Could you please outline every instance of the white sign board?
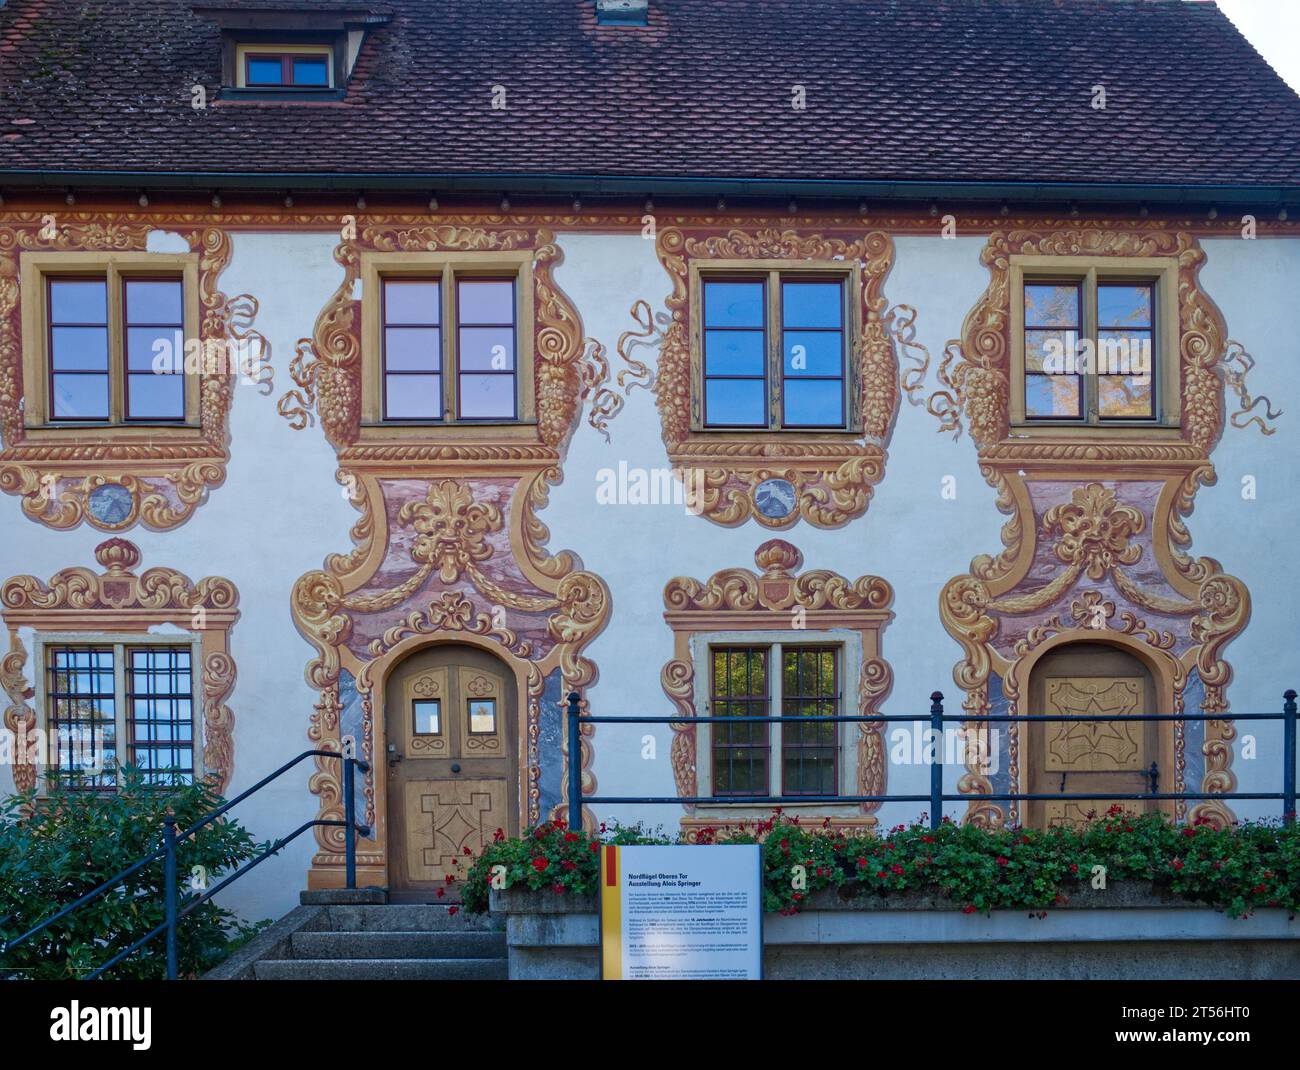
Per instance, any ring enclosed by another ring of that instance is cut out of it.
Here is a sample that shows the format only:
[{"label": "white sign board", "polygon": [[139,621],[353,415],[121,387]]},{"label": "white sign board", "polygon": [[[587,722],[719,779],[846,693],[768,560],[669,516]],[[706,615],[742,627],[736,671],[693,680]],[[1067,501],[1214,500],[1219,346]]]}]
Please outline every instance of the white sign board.
[{"label": "white sign board", "polygon": [[756,845],[660,846],[603,846],[601,850],[601,912],[602,976],[606,979],[675,979],[728,980],[761,979],[762,955],[761,849]]}]

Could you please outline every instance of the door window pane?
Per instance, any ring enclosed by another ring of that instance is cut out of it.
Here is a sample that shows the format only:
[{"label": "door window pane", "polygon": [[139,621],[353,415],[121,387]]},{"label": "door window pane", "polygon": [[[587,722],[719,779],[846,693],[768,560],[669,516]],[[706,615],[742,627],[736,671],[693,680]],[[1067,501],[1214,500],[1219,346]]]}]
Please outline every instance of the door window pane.
[{"label": "door window pane", "polygon": [[442,732],[441,719],[441,708],[439,699],[424,699],[412,701],[413,719],[412,734],[421,735],[438,735]]},{"label": "door window pane", "polygon": [[473,734],[494,734],[496,730],[496,706],[495,699],[468,699],[469,732]]}]

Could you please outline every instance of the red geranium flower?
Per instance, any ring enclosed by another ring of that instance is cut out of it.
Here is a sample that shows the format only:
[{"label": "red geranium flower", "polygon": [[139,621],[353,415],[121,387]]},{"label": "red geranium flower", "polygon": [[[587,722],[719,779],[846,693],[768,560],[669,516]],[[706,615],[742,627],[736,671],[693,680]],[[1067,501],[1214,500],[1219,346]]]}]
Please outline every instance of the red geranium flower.
[{"label": "red geranium flower", "polygon": [[976,912],[976,907],[972,904],[966,904],[962,909],[963,914],[970,914]]},{"label": "red geranium flower", "polygon": [[548,860],[544,857],[539,857],[532,859],[532,864],[535,870],[539,872],[544,872],[547,868],[549,864]]},{"label": "red geranium flower", "polygon": [[1002,856],[997,856],[996,861],[998,865],[1004,867],[1008,865],[1009,861],[1006,857]]},{"label": "red geranium flower", "polygon": [[459,907],[455,905],[450,905],[448,908],[448,915],[453,916],[459,911]]}]

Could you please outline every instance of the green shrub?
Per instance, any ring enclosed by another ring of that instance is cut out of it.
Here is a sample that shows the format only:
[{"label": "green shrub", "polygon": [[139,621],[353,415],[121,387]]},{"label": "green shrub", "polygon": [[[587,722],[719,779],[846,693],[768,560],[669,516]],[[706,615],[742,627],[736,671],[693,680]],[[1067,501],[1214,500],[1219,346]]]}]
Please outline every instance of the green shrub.
[{"label": "green shrub", "polygon": [[[1242,917],[1263,906],[1300,910],[1300,826],[1247,822],[1221,829],[1202,822],[1177,826],[1158,813],[1130,814],[1117,805],[1084,828],[990,829],[945,820],[937,830],[921,824],[896,827],[883,834],[832,832],[828,821],[808,826],[778,810],[771,818],[730,828],[705,829],[698,835],[701,843],[760,843],[762,851],[765,911],[795,914],[813,891],[835,887],[847,894],[931,893],[960,904],[967,913],[1006,909],[1040,912],[1068,902],[1069,896],[1091,884],[1096,866],[1104,867],[1106,881],[1149,882],[1184,899],[1225,909],[1232,917]],[[594,836],[566,830],[562,823],[547,823],[514,840],[503,835],[469,869],[461,901],[468,911],[486,911],[492,866],[505,864],[505,886],[590,894],[598,889],[599,843],[667,843],[665,836],[649,837],[642,830],[605,829]]]},{"label": "green shrub", "polygon": [[[78,789],[53,780],[41,800],[27,794],[0,799],[0,941],[13,939],[160,846],[164,814],[172,809],[180,832],[224,802],[206,784],[162,788],[146,786],[137,770],[123,769],[121,789],[109,795]],[[18,947],[0,955],[0,978],[56,979],[85,976],[164,920],[163,862],[160,858]],[[263,849],[236,821],[214,821],[177,846],[177,873],[180,910],[200,894],[189,887],[196,867],[203,867],[209,886]],[[178,925],[178,959],[180,976],[197,976],[223,959],[231,948],[262,926],[241,926],[233,915],[210,901],[196,908]],[[103,976],[116,979],[149,979],[165,977],[165,935],[159,934]]]}]

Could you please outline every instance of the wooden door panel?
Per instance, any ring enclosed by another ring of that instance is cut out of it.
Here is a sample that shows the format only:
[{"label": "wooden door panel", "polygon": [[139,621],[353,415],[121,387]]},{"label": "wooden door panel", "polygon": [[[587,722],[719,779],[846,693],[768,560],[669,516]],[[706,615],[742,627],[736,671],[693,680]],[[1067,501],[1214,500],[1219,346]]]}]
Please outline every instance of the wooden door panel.
[{"label": "wooden door panel", "polygon": [[[446,876],[464,876],[465,847],[476,857],[490,841],[495,829],[507,827],[508,783],[504,780],[456,780],[409,780],[404,783],[405,835],[405,874],[408,883],[444,882]],[[453,864],[453,860],[463,862],[459,870]]]},{"label": "wooden door panel", "polygon": [[[1093,644],[1081,644],[1051,652],[1035,670],[1030,689],[1032,712],[1072,717],[1069,721],[1032,723],[1028,729],[1028,790],[1042,794],[1127,793],[1149,791],[1148,770],[1160,751],[1156,723],[1107,721],[1096,718],[1156,713],[1154,684],[1144,665],[1125,652]],[[1131,812],[1150,809],[1153,804],[1143,800],[1083,799],[1042,800],[1025,805],[1026,823],[1040,827],[1063,824],[1080,825],[1104,813],[1117,801]]]}]

